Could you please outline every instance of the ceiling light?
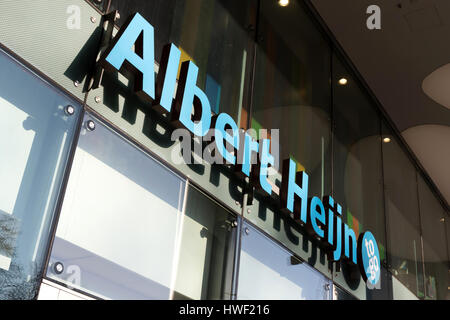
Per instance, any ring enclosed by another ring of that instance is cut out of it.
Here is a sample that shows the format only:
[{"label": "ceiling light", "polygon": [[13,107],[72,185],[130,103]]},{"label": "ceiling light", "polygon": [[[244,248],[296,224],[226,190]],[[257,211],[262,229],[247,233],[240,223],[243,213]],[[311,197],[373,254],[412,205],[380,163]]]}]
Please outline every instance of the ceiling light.
[{"label": "ceiling light", "polygon": [[383,139],[383,142],[386,143],[390,143],[391,141],[392,140],[388,137],[387,137]]},{"label": "ceiling light", "polygon": [[285,7],[289,5],[289,0],[278,0],[278,4],[283,7]]},{"label": "ceiling light", "polygon": [[347,85],[348,81],[346,78],[341,78],[338,82],[339,84],[343,86]]},{"label": "ceiling light", "polygon": [[445,107],[450,109],[450,93],[447,85],[450,78],[450,64],[446,64],[433,72],[424,79],[422,84],[422,88],[425,94],[436,102]]}]

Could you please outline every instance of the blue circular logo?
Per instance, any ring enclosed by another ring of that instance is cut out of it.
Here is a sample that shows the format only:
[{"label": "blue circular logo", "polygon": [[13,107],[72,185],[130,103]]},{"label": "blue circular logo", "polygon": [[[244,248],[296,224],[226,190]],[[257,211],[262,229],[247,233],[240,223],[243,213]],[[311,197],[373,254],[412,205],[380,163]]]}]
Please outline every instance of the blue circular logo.
[{"label": "blue circular logo", "polygon": [[380,279],[381,266],[380,265],[380,258],[378,246],[375,238],[371,232],[368,231],[361,234],[358,241],[358,263],[360,267],[360,270],[364,280],[374,286],[377,284]]}]

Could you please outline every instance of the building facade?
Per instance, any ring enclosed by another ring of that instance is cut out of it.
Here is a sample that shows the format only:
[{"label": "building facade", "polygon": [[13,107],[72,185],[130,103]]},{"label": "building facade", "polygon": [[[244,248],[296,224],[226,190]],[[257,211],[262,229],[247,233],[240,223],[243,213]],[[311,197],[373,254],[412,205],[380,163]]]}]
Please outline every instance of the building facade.
[{"label": "building facade", "polygon": [[[286,8],[267,0],[111,0],[0,1],[0,164],[0,299],[290,299],[433,299],[450,299],[450,221],[448,205],[409,150],[389,117],[320,19],[309,1],[292,1]],[[137,12],[154,27],[155,70],[158,74],[166,44],[173,43],[181,53],[180,61],[192,61],[198,68],[197,86],[207,97],[213,114],[228,113],[240,129],[249,130],[255,140],[266,138],[279,141],[271,183],[274,196],[261,193],[230,165],[212,164],[204,160],[208,144],[197,136],[179,137],[173,123],[133,91],[139,78],[117,70],[106,70],[97,62],[129,18]],[[377,240],[381,269],[378,287],[368,288],[357,265],[344,260],[337,262],[331,260],[320,240],[279,207],[281,161],[289,157],[299,170],[309,174],[309,195],[331,196],[342,205],[342,220],[357,236],[369,229]],[[188,142],[193,152],[181,149]]]}]

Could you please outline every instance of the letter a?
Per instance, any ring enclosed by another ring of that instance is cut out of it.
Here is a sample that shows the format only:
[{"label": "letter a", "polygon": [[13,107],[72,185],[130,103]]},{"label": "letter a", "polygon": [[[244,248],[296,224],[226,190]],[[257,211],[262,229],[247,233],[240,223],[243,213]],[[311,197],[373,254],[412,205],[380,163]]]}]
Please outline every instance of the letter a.
[{"label": "letter a", "polygon": [[367,14],[371,14],[372,15],[368,17],[367,22],[367,28],[370,30],[376,30],[374,29],[380,30],[381,28],[381,10],[379,6],[375,5],[372,5],[368,7],[366,12]]},{"label": "letter a", "polygon": [[147,100],[155,98],[155,74],[154,65],[155,61],[154,54],[154,30],[151,24],[144,19],[139,13],[134,14],[120,30],[118,35],[115,38],[112,46],[105,54],[101,62],[106,67],[112,67],[118,70],[122,73],[126,70],[135,74],[135,90],[138,95]]}]

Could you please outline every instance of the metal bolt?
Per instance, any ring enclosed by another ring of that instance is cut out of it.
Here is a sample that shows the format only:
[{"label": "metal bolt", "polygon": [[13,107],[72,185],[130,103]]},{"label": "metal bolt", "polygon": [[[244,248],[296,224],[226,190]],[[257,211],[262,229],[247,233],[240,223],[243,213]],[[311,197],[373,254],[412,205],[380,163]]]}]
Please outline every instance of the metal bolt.
[{"label": "metal bolt", "polygon": [[91,17],[90,20],[93,24],[94,23],[96,22],[96,18],[95,17]]},{"label": "metal bolt", "polygon": [[233,221],[231,224],[231,225],[233,228],[237,227],[238,224],[237,221]]},{"label": "metal bolt", "polygon": [[74,81],[74,86],[77,87],[81,84],[77,81]]},{"label": "metal bolt", "polygon": [[95,122],[91,120],[88,120],[86,123],[86,127],[88,131],[94,131],[96,127]]},{"label": "metal bolt", "polygon": [[64,108],[66,109],[64,110],[67,115],[70,116],[74,115],[75,111],[75,109],[72,105],[68,105]]},{"label": "metal bolt", "polygon": [[249,235],[250,233],[250,232],[249,228],[245,228],[244,230],[246,235]]},{"label": "metal bolt", "polygon": [[250,214],[251,213],[251,209],[247,209],[247,213]]},{"label": "metal bolt", "polygon": [[97,95],[94,99],[96,103],[100,103],[101,102],[101,98],[98,96]]},{"label": "metal bolt", "polygon": [[62,274],[64,270],[64,265],[60,262],[56,262],[53,266],[53,271],[57,274]]},{"label": "metal bolt", "polygon": [[235,201],[236,206],[237,205],[240,205],[240,202],[239,201]]}]

